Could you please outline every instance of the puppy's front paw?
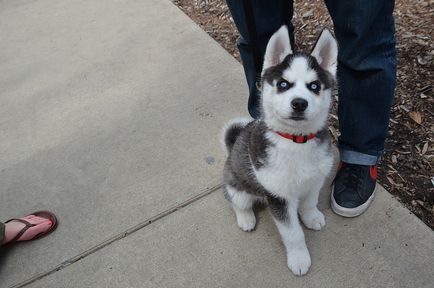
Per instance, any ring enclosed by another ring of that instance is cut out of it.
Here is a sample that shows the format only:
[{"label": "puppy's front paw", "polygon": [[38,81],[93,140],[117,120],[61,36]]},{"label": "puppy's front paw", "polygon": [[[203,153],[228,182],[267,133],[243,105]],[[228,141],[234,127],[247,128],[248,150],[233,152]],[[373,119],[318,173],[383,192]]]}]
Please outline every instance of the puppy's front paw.
[{"label": "puppy's front paw", "polygon": [[287,264],[289,269],[297,276],[301,276],[307,273],[311,265],[311,259],[308,251],[307,248],[303,248],[305,249],[294,250],[288,251],[287,256]]},{"label": "puppy's front paw", "polygon": [[306,210],[308,211],[303,211],[300,213],[301,219],[306,227],[313,230],[321,230],[325,225],[325,218],[322,212],[321,212],[315,207],[314,209]]},{"label": "puppy's front paw", "polygon": [[242,230],[248,232],[248,231],[252,231],[255,227],[256,223],[256,219],[253,210],[241,210],[237,211],[236,212],[237,224]]}]

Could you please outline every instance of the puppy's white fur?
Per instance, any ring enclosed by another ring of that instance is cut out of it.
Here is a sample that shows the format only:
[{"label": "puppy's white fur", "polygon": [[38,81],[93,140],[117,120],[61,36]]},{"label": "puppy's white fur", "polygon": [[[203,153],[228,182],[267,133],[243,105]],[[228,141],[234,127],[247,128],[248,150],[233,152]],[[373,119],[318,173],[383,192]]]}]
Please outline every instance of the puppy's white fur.
[{"label": "puppy's white fur", "polygon": [[[310,229],[319,230],[325,226],[325,217],[317,208],[318,198],[319,192],[323,184],[326,177],[333,167],[333,159],[326,150],[318,150],[315,142],[308,142],[302,145],[291,142],[270,131],[266,136],[276,146],[268,148],[268,165],[255,172],[256,177],[263,186],[273,194],[287,200],[290,204],[288,207],[289,223],[275,221],[278,228],[287,251],[287,263],[290,270],[297,275],[302,275],[308,272],[311,263],[309,252],[305,243],[303,231],[298,221],[297,210],[305,226]],[[305,163],[297,169],[287,163]]]}]

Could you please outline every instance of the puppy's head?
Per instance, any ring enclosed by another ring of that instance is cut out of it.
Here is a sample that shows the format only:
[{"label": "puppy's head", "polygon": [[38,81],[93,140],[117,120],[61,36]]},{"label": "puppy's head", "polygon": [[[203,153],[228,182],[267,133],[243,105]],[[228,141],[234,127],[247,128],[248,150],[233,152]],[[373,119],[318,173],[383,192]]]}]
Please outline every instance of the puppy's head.
[{"label": "puppy's head", "polygon": [[269,40],[264,58],[261,87],[262,87],[262,112],[265,123],[272,129],[289,133],[300,134],[316,133],[326,125],[331,99],[332,90],[336,80],[337,52],[337,43],[328,28],[323,30],[310,54],[297,53],[293,54],[286,26],[282,26]]}]

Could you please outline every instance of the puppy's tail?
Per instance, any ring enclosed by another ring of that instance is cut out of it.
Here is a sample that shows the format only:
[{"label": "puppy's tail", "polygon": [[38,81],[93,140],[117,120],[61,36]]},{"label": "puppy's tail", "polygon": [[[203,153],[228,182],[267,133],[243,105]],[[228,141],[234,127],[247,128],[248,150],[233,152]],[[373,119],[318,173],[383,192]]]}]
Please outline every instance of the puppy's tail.
[{"label": "puppy's tail", "polygon": [[252,120],[248,118],[235,118],[226,123],[223,129],[220,137],[220,141],[222,144],[223,148],[228,155],[230,151],[231,151],[236,140],[239,135],[248,123],[250,123]]}]

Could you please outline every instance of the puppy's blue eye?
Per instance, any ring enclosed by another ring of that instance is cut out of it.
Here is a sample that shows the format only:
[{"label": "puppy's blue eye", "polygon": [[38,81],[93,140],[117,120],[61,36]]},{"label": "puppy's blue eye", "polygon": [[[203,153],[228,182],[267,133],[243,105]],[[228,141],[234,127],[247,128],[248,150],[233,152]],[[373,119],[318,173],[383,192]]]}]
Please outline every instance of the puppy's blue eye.
[{"label": "puppy's blue eye", "polygon": [[277,82],[277,87],[279,91],[284,91],[288,90],[291,86],[291,85],[288,81],[284,80],[279,80],[281,81]]},{"label": "puppy's blue eye", "polygon": [[320,89],[320,85],[317,81],[313,81],[315,82],[312,82],[307,85],[309,90],[310,90],[315,93],[318,93]]},{"label": "puppy's blue eye", "polygon": [[278,84],[279,88],[283,88],[284,89],[288,87],[289,85],[290,84],[286,81],[280,81]]}]

